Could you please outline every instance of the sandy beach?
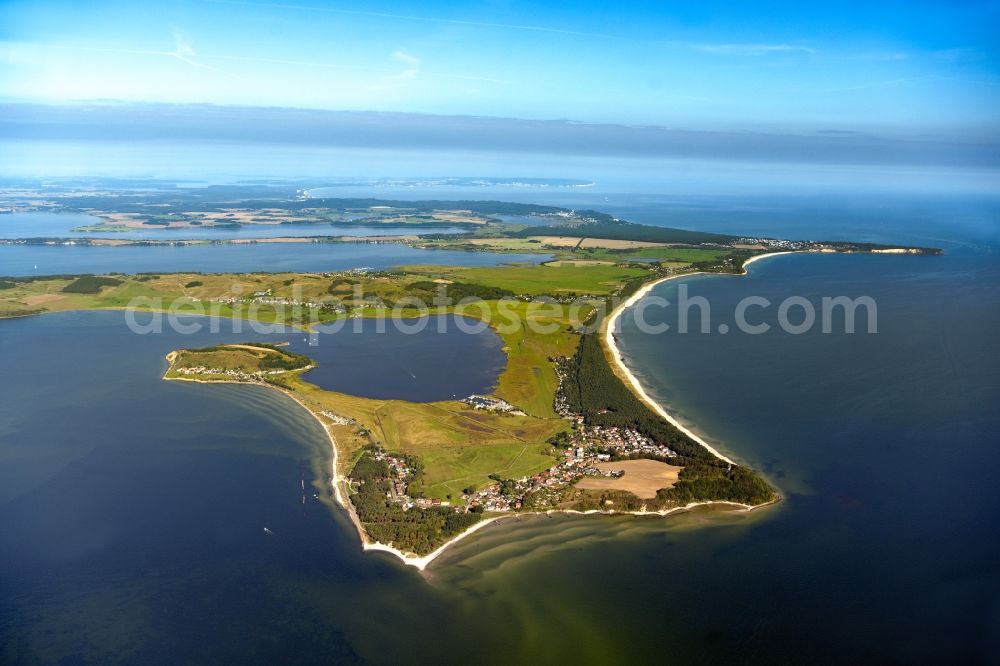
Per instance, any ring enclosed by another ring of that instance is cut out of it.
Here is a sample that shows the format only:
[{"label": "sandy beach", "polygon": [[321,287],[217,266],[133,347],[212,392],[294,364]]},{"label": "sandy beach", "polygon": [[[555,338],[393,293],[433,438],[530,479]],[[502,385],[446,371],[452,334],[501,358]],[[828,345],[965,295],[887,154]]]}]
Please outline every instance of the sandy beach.
[{"label": "sandy beach", "polygon": [[[506,518],[540,514],[664,516],[705,506],[724,506],[748,512],[765,505],[756,506],[727,501],[713,501],[693,502],[686,505],[658,511],[635,511],[595,510],[585,511],[567,510],[515,513],[493,516],[476,523],[444,543],[432,552],[422,556],[404,552],[390,545],[372,541],[365,532],[347,495],[345,479],[338,470],[338,453],[336,440],[324,419],[291,391],[269,384],[258,384],[279,391],[297,403],[318,422],[327,436],[331,449],[331,480],[335,500],[347,513],[358,534],[364,551],[386,552],[398,558],[406,565],[415,567],[422,572],[448,549],[480,530]],[[624,362],[613,335],[616,323],[624,310],[634,305],[658,284],[669,280],[687,277],[700,273],[686,273],[653,281],[645,285],[615,309],[606,320],[603,335],[618,369],[634,392],[654,411],[718,458],[731,464],[736,464],[676,420],[662,406],[652,399]],[[169,381],[186,381],[202,383],[223,383],[246,384],[248,382],[203,380],[187,377],[163,378]],[[792,252],[782,252],[755,256],[743,263],[744,275],[748,265],[758,260]],[[171,352],[165,358],[172,365],[176,352]]]},{"label": "sandy beach", "polygon": [[[372,541],[365,532],[347,496],[345,484],[346,480],[338,471],[338,454],[336,440],[323,418],[290,391],[270,384],[249,384],[243,381],[205,380],[188,377],[163,377],[167,381],[179,381],[208,384],[220,384],[257,385],[275,390],[287,396],[300,406],[320,424],[327,436],[331,447],[331,482],[335,500],[347,513],[358,534],[364,552],[385,552],[398,558],[403,564],[414,567],[422,572],[448,549],[480,530],[500,521],[528,515],[605,515],[664,516],[705,506],[729,506],[736,510],[751,511],[758,507],[734,502],[722,501],[693,502],[687,505],[659,511],[637,511],[627,512],[611,510],[555,510],[543,512],[531,512],[515,513],[492,516],[475,524],[448,540],[432,552],[422,556],[404,552],[390,545]],[[165,358],[171,364],[177,352],[170,352]]]},{"label": "sandy beach", "polygon": [[[625,379],[634,392],[645,404],[687,436],[702,446],[716,457],[730,464],[737,464],[714,448],[698,435],[682,424],[670,414],[648,394],[636,376],[629,369],[622,356],[615,337],[616,325],[621,315],[626,309],[635,305],[657,285],[667,281],[705,273],[686,273],[655,280],[644,285],[613,311],[604,324],[603,338],[612,357],[618,372]],[[747,274],[746,267],[761,259],[793,253],[794,252],[776,252],[752,257],[744,262],[742,276]]]},{"label": "sandy beach", "polygon": [[[604,336],[617,366],[637,395],[658,414],[719,458],[731,464],[735,463],[706,442],[699,436],[673,418],[663,407],[651,398],[624,362],[613,335],[615,324],[625,309],[634,305],[659,283],[674,279],[688,277],[696,273],[688,273],[653,281],[645,285],[613,311],[605,324]],[[447,541],[432,552],[423,556],[410,555],[388,545],[372,542],[366,536],[357,520],[349,501],[343,500],[337,491],[338,500],[350,514],[360,533],[364,551],[380,551],[393,554],[406,564],[423,571],[436,559],[449,548],[483,528],[506,518],[527,515],[541,515],[534,513],[521,513],[491,517],[479,522]],[[587,511],[563,510],[542,512],[548,515],[556,514],[579,515],[609,515],[664,516],[705,506],[726,506],[749,512],[766,505],[757,506],[725,501],[703,501],[659,511],[637,511],[631,512],[596,510]],[[743,276],[747,273],[746,266],[765,258],[789,254],[794,252],[776,252],[752,257],[743,264]],[[338,487],[341,481],[336,471],[336,446],[333,437],[323,424],[334,449],[334,484]],[[322,419],[302,404],[322,424]]]}]

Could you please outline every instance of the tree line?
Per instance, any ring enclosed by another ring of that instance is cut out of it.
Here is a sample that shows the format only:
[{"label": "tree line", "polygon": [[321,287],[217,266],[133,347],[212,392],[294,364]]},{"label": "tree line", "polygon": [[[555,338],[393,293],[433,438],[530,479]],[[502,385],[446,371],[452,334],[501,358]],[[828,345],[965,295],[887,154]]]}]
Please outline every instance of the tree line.
[{"label": "tree line", "polygon": [[122,284],[122,280],[116,278],[97,276],[84,276],[77,279],[63,287],[62,292],[67,293],[90,294],[98,294],[102,288],[108,286],[116,286]]},{"label": "tree line", "polygon": [[[727,243],[733,241],[734,237],[720,234],[646,225],[621,221],[609,221],[602,218],[598,221],[574,226],[561,225],[556,227],[550,226],[530,226],[513,233],[514,237],[549,236],[554,234],[571,237],[650,242],[699,244],[704,243]],[[577,215],[591,214],[591,211],[580,211]]]},{"label": "tree line", "polygon": [[429,303],[442,291],[452,304],[457,303],[466,298],[471,298],[485,300],[497,300],[513,297],[515,292],[502,288],[462,282],[442,283],[437,283],[427,280],[412,282],[407,289],[409,295],[418,296]]},{"label": "tree line", "polygon": [[[371,538],[381,543],[390,544],[401,550],[418,554],[430,553],[448,539],[460,533],[481,519],[480,512],[457,512],[449,507],[435,507],[426,509],[412,508],[406,510],[388,498],[391,488],[390,470],[386,460],[376,460],[374,454],[380,450],[377,446],[369,445],[363,451],[349,475],[352,486],[350,499],[360,520]],[[412,458],[405,456],[410,466]]]},{"label": "tree line", "polygon": [[750,504],[763,503],[774,499],[774,491],[759,475],[747,468],[730,464],[718,458],[649,408],[623,383],[610,367],[597,332],[582,334],[575,356],[562,362],[561,367],[563,396],[571,410],[582,415],[586,424],[592,426],[629,428],[674,451],[678,455],[661,460],[682,467],[677,484],[672,489],[661,490],[651,507],[662,508],[692,501],[725,500]]}]

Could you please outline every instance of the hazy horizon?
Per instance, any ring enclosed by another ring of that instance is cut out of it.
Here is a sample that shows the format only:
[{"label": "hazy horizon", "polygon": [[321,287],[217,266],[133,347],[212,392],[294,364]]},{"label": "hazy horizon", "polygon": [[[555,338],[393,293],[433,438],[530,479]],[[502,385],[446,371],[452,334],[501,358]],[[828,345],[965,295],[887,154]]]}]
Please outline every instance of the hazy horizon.
[{"label": "hazy horizon", "polygon": [[401,3],[289,3],[248,0],[181,0],[153,6],[102,0],[80,4],[58,0],[0,4],[0,175],[133,175],[184,178],[385,176],[569,177],[596,181],[617,191],[705,192],[761,188],[790,195],[800,190],[996,191],[1000,182],[1000,6],[990,1],[953,5],[935,1],[762,6],[754,3],[643,5],[610,8],[594,2],[564,7],[518,3],[430,2],[414,8]]},{"label": "hazy horizon", "polygon": [[102,0],[87,3],[43,0],[0,3],[0,101],[88,104],[100,100],[491,117],[720,131],[752,129],[775,133],[815,131],[998,136],[1000,96],[998,33],[1000,7],[994,2],[855,2],[815,5],[736,2],[717,7],[704,3],[639,4],[623,7],[584,2],[565,7],[521,3],[431,2],[415,7],[393,1],[359,4],[257,2],[250,0],[185,0],[153,5]]}]

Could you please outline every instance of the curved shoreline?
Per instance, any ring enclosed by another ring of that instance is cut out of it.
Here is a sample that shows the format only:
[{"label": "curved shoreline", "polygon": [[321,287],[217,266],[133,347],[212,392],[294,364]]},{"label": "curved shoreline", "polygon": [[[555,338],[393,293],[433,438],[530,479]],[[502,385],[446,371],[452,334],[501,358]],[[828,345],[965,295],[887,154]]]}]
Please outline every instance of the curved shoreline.
[{"label": "curved shoreline", "polygon": [[[187,377],[163,377],[164,381],[180,381],[207,384],[228,384],[258,386],[275,390],[293,400],[321,426],[329,441],[332,453],[331,464],[331,481],[335,501],[347,514],[359,537],[363,552],[384,552],[395,556],[405,565],[412,566],[422,572],[434,561],[453,545],[490,525],[506,519],[524,516],[558,515],[622,515],[663,517],[675,513],[713,505],[734,507],[734,509],[749,512],[766,505],[750,505],[728,501],[714,501],[693,502],[686,505],[658,511],[621,511],[596,509],[585,511],[567,509],[538,512],[523,512],[495,515],[474,524],[445,542],[432,552],[422,556],[406,553],[392,546],[370,540],[344,491],[345,478],[338,471],[338,451],[335,437],[321,417],[291,391],[268,383],[254,383],[232,380],[205,380]],[[171,351],[166,358],[171,365],[176,352]]]},{"label": "curved shoreline", "polygon": [[[627,384],[642,402],[680,431],[718,458],[730,464],[737,464],[710,445],[700,436],[681,423],[660,404],[651,397],[639,380],[632,372],[625,362],[617,343],[615,334],[618,321],[625,310],[635,305],[656,286],[667,281],[699,275],[720,275],[716,273],[693,272],[669,276],[647,283],[614,309],[605,322],[602,337],[620,375],[625,379]],[[741,275],[747,275],[747,266],[761,259],[796,253],[789,251],[755,255],[743,262]]]},{"label": "curved shoreline", "polygon": [[[346,478],[341,476],[338,469],[338,454],[336,440],[325,421],[292,391],[267,383],[258,385],[276,390],[290,398],[314,418],[326,434],[331,446],[331,483],[335,500],[347,513],[359,536],[363,552],[384,552],[395,556],[405,565],[414,567],[422,572],[449,548],[483,528],[507,518],[560,514],[573,515],[621,515],[662,517],[704,506],[720,506],[748,512],[776,503],[780,498],[759,505],[752,505],[722,500],[708,500],[657,511],[621,511],[596,509],[585,511],[568,509],[539,512],[523,512],[495,515],[478,522],[446,541],[432,552],[422,556],[406,553],[390,545],[371,540],[366,533],[345,491]],[[658,403],[652,399],[626,365],[616,344],[613,333],[618,320],[626,308],[633,306],[655,286],[665,281],[706,273],[685,273],[656,280],[645,284],[611,313],[604,324],[604,338],[619,370],[627,379],[627,384],[651,409],[718,458],[731,464],[736,464],[674,418]],[[186,381],[209,384],[215,383],[248,384],[248,382],[219,380],[202,380],[184,377],[168,378],[164,376],[166,381]],[[747,274],[746,267],[755,261],[794,252],[777,252],[752,257],[743,263],[743,275]],[[165,357],[171,365],[176,352],[171,352]]]}]

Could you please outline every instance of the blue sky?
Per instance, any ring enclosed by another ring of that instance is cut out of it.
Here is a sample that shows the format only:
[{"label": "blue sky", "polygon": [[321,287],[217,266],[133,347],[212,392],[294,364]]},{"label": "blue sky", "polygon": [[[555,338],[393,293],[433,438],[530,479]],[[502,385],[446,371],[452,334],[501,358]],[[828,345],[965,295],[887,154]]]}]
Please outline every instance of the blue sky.
[{"label": "blue sky", "polygon": [[252,105],[573,120],[697,129],[850,130],[961,135],[996,135],[1000,113],[1000,5],[996,2],[808,2],[636,3],[624,8],[601,2],[558,3],[547,7],[517,2],[271,2],[226,0],[141,2],[0,1],[0,98],[9,101],[61,102],[105,100]]}]

